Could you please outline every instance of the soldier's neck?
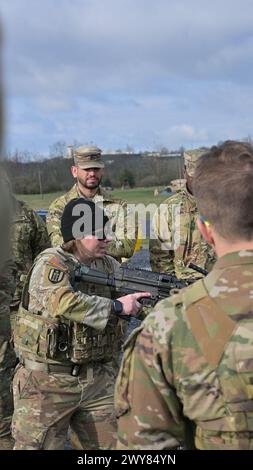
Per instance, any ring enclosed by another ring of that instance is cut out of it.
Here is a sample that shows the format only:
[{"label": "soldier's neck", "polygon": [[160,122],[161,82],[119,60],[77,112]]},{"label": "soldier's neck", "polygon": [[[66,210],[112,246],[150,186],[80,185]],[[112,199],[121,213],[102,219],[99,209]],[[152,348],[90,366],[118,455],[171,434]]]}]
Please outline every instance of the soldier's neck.
[{"label": "soldier's neck", "polygon": [[216,241],[215,246],[215,250],[218,257],[219,258],[227,254],[240,251],[246,250],[253,251],[253,241],[251,241],[239,240],[234,242],[230,242],[230,243],[223,239],[223,240]]},{"label": "soldier's neck", "polygon": [[86,198],[90,199],[93,198],[98,191],[98,188],[94,188],[94,189],[87,188],[78,184],[78,188],[81,195],[82,195]]},{"label": "soldier's neck", "polygon": [[88,252],[84,253],[84,251],[74,250],[73,254],[78,261],[82,264],[84,264],[88,266],[90,266],[92,262],[93,262],[95,258],[94,257],[91,253]]}]

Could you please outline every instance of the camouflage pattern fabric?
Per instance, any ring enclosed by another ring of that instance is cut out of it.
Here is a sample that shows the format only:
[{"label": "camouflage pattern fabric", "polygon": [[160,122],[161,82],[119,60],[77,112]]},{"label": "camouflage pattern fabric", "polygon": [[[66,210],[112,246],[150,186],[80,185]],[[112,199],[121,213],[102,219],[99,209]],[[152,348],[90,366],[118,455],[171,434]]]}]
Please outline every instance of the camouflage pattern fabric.
[{"label": "camouflage pattern fabric", "polygon": [[199,159],[202,155],[208,151],[208,148],[202,147],[201,148],[197,148],[189,150],[184,151],[184,162],[186,173],[191,177],[193,177],[195,172],[196,165]]},{"label": "camouflage pattern fabric", "polygon": [[118,449],[168,449],[184,447],[191,448],[189,431],[195,439],[196,449],[208,450],[253,449],[253,313],[253,251],[244,251],[227,254],[218,260],[210,274],[171,298],[159,302],[153,312],[148,316],[139,329],[133,332],[125,347],[124,357],[116,386],[116,410],[118,418]]},{"label": "camouflage pattern fabric", "polygon": [[40,216],[25,203],[22,201],[15,199],[15,213],[12,226],[12,252],[17,270],[17,283],[14,297],[11,306],[13,311],[17,311],[21,299],[21,295],[24,282],[22,279],[27,274],[33,263],[37,255],[45,249],[50,247],[50,242],[45,223]]},{"label": "camouflage pattern fabric", "polygon": [[197,279],[203,276],[187,266],[192,262],[206,269],[210,270],[215,260],[215,256],[213,250],[202,237],[197,227],[196,222],[198,216],[198,212],[196,202],[193,196],[189,193],[186,188],[165,200],[155,214],[152,223],[154,234],[156,238],[150,240],[150,260],[152,271],[175,274],[179,278],[193,278]]},{"label": "camouflage pattern fabric", "polygon": [[[70,425],[84,449],[109,449],[114,445],[116,424],[113,408],[113,390],[118,367],[119,350],[115,351],[114,344],[111,344],[112,354],[107,363],[86,361],[79,376],[72,378],[70,370],[64,373],[39,371],[31,369],[28,360],[33,361],[33,364],[50,364],[45,367],[66,366],[71,369],[72,364],[68,358],[55,360],[42,358],[33,351],[28,351],[25,343],[19,348],[24,366],[20,365],[15,376],[14,387],[15,410],[13,418],[13,435],[15,439],[15,449],[62,449],[66,440],[67,430]],[[112,323],[119,345],[123,342],[127,322],[111,314],[111,292],[109,287],[97,286],[80,282],[74,288],[70,273],[78,262],[72,254],[64,252],[61,248],[50,248],[39,255],[31,273],[29,285],[29,315],[40,314],[47,322],[59,318],[65,321],[69,320],[88,328],[96,334],[99,342]],[[117,261],[108,256],[93,261],[91,267],[107,272],[113,272],[118,265]]]},{"label": "camouflage pattern fabric", "polygon": [[0,166],[0,221],[1,225],[0,236],[0,270],[4,264],[10,257],[10,238],[9,233],[13,210],[13,204],[11,186],[6,174]]},{"label": "camouflage pattern fabric", "polygon": [[185,188],[186,184],[186,180],[184,179],[174,179],[176,180],[171,180],[169,186],[173,192],[176,192],[181,190]]},{"label": "camouflage pattern fabric", "polygon": [[10,318],[10,304],[15,288],[15,274],[14,276],[15,267],[10,259],[9,228],[9,224],[12,213],[12,201],[10,185],[6,176],[2,170],[0,170],[0,223],[1,227],[0,260],[0,449],[7,448],[6,443],[8,443],[8,436],[10,433],[10,427],[13,409],[13,404],[11,386],[12,375],[16,360],[15,354],[12,346],[10,342],[11,335]]},{"label": "camouflage pattern fabric", "polygon": [[[0,450],[12,448],[10,432],[10,425],[13,407],[11,387],[12,368],[15,364],[15,354],[10,341],[11,328],[10,327],[10,295],[13,295],[15,287],[14,280],[14,273],[12,263],[10,260],[10,225],[12,214],[12,204],[11,189],[9,181],[2,167],[0,167],[0,261]],[[0,86],[0,161],[3,157],[2,150],[4,124],[2,80]],[[2,43],[2,30],[0,24],[0,46]]]},{"label": "camouflage pattern fabric", "polygon": [[[16,363],[16,356],[12,345],[10,341],[11,336],[10,313],[10,304],[15,288],[15,284],[14,267],[12,262],[7,262],[2,268],[0,274],[0,438],[9,434],[10,434],[10,428],[13,410],[13,403],[11,382],[14,368]],[[0,450],[1,448],[1,438],[0,440]]]},{"label": "camouflage pattern fabric", "polygon": [[15,439],[15,450],[63,450],[69,426],[75,434],[76,447],[87,450],[103,449],[107,450],[115,447],[116,437],[116,422],[113,399],[114,387],[118,367],[113,363],[97,364],[93,367],[87,368],[77,377],[65,374],[48,373],[28,370],[19,364],[13,383],[15,409],[13,423],[13,435]]},{"label": "camouflage pattern fabric", "polygon": [[[126,202],[119,199],[112,198],[99,188],[96,194],[92,199],[94,202],[99,204],[104,210],[106,214],[111,221],[115,239],[110,244],[108,248],[108,254],[119,260],[123,257],[130,258],[133,254],[138,232],[138,227],[136,224],[132,213],[128,207]],[[58,246],[62,244],[62,238],[60,228],[60,222],[64,207],[71,200],[82,196],[76,183],[69,192],[57,199],[50,205],[47,217],[47,227],[52,246]]]}]

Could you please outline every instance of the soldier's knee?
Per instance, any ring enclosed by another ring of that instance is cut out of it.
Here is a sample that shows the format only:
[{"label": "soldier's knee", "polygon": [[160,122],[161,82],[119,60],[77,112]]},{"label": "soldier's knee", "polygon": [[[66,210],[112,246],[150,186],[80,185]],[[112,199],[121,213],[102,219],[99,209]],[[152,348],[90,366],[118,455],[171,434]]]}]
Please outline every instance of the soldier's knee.
[{"label": "soldier's knee", "polygon": [[116,432],[117,428],[116,419],[114,413],[109,413],[98,416],[93,416],[85,422],[84,421],[82,426],[74,427],[71,431],[70,439],[72,448],[79,450],[106,450],[115,449],[116,443]]}]

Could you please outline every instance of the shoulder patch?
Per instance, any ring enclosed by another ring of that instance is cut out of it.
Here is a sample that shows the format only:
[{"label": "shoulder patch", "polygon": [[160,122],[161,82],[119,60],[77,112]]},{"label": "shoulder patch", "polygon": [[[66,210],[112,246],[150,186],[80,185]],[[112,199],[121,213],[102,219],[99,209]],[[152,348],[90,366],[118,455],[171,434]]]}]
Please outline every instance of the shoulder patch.
[{"label": "shoulder patch", "polygon": [[65,274],[62,270],[53,268],[49,270],[48,279],[53,283],[60,283],[62,280]]},{"label": "shoulder patch", "polygon": [[57,268],[62,271],[67,271],[67,267],[65,265],[58,257],[54,256],[50,258],[49,258],[47,262],[49,264],[56,268]]}]

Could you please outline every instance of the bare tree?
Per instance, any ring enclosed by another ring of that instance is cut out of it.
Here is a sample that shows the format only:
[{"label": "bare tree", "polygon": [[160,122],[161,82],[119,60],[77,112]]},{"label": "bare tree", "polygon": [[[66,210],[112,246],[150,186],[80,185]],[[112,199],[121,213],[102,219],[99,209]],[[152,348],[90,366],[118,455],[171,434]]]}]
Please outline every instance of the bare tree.
[{"label": "bare tree", "polygon": [[66,156],[67,148],[66,142],[64,141],[57,141],[57,142],[50,146],[49,151],[50,149],[50,158],[62,157],[63,158]]}]

